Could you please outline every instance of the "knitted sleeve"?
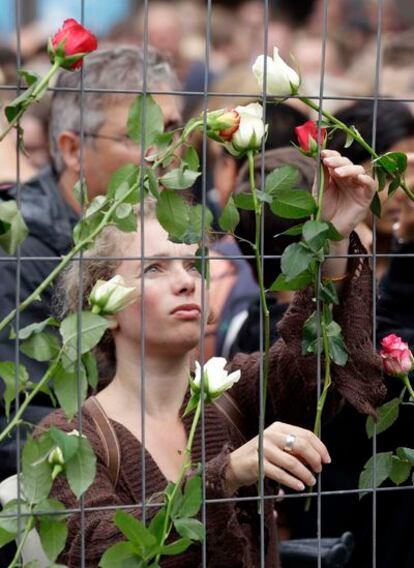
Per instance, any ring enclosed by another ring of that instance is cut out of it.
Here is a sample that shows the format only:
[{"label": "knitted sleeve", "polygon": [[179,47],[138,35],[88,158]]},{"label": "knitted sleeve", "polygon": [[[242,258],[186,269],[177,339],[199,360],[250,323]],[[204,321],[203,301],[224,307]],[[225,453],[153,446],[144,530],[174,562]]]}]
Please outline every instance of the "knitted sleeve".
[{"label": "knitted sleeve", "polygon": [[[328,407],[332,413],[337,409],[342,397],[349,401],[359,412],[375,415],[375,408],[380,402],[385,394],[385,388],[382,382],[381,363],[373,348],[372,341],[372,274],[366,258],[354,256],[349,261],[349,276],[343,287],[341,294],[340,305],[336,308],[334,317],[341,326],[348,351],[348,361],[344,367],[331,363],[332,386],[328,399]],[[266,424],[278,420],[297,424],[310,428],[315,413],[318,369],[315,355],[302,355],[302,336],[304,323],[315,309],[312,287],[296,292],[292,303],[279,325],[280,339],[270,348]],[[235,398],[248,422],[246,430],[253,436],[257,433],[259,405],[260,362],[262,357],[260,353],[236,355],[229,365],[230,370],[241,369],[243,378],[232,388],[231,395]],[[349,253],[353,255],[367,254],[354,232],[351,236]],[[323,365],[320,373],[323,378]]]}]

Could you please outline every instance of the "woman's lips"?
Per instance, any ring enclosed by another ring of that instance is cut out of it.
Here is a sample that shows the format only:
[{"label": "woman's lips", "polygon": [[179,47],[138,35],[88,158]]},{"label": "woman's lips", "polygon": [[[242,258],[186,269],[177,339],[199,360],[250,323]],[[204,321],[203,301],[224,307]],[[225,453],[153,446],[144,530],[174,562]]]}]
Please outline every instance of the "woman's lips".
[{"label": "woman's lips", "polygon": [[201,315],[201,311],[199,306],[195,304],[186,304],[178,306],[171,312],[176,318],[186,320],[190,320],[199,319],[200,315]]}]

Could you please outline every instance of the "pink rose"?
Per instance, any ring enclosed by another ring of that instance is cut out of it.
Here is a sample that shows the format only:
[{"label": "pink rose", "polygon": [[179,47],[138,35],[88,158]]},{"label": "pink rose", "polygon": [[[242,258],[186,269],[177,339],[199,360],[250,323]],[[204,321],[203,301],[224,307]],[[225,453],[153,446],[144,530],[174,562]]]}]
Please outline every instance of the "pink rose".
[{"label": "pink rose", "polygon": [[390,334],[381,341],[382,350],[379,352],[382,359],[385,372],[392,376],[396,376],[405,375],[411,371],[413,367],[413,356],[409,348],[407,343],[403,342],[401,338],[394,334]]}]

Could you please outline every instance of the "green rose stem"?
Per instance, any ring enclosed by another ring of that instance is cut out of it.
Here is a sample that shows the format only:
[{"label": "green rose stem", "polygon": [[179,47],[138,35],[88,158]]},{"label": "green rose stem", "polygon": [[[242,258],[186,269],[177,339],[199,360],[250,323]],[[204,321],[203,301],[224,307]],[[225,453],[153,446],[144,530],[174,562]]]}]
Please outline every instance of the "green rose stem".
[{"label": "green rose stem", "polygon": [[403,375],[399,375],[399,376],[407,389],[409,393],[411,398],[414,400],[414,391],[412,387],[409,379],[407,374],[401,374]]},{"label": "green rose stem", "polygon": [[202,403],[200,398],[197,404],[185,451],[184,454],[184,461],[181,467],[178,479],[170,496],[168,496],[168,500],[164,522],[163,530],[160,542],[160,551],[155,560],[155,564],[159,563],[160,557],[162,553],[162,549],[169,535],[172,528],[171,511],[174,500],[178,490],[182,485],[186,474],[191,465],[191,457],[192,447],[196,430],[201,414],[201,409]]},{"label": "green rose stem", "polygon": [[26,100],[22,102],[22,106],[10,122],[4,131],[0,135],[0,141],[2,141],[11,130],[17,123],[26,111],[31,104],[36,101],[39,94],[43,92],[48,85],[50,80],[60,68],[60,63],[57,61],[55,61],[50,69],[43,79],[40,80]]},{"label": "green rose stem", "polygon": [[110,208],[104,215],[98,226],[86,237],[75,246],[68,254],[64,256],[62,260],[59,264],[39,286],[15,309],[10,312],[0,323],[0,331],[11,323],[17,312],[22,312],[36,300],[41,294],[54,280],[76,254],[94,239],[103,229],[108,223],[112,215],[118,206],[130,195],[138,188],[138,181],[129,190],[120,200],[116,200]]},{"label": "green rose stem", "polygon": [[[262,418],[260,431],[264,429],[267,394],[269,362],[270,336],[270,326],[269,311],[266,298],[263,275],[262,259],[260,254],[261,232],[261,228],[263,207],[261,202],[257,199],[255,180],[254,153],[251,149],[247,154],[249,169],[249,179],[253,200],[255,211],[255,240],[253,247],[255,256],[259,287],[264,328],[264,345],[263,368],[262,410]],[[259,479],[258,484],[258,494],[261,498],[262,490],[261,492],[262,485]],[[261,511],[261,500],[258,503],[259,514]]]},{"label": "green rose stem", "polygon": [[[324,364],[325,370],[323,390],[317,404],[317,409],[315,418],[313,431],[316,436],[320,437],[321,429],[321,422],[323,410],[328,390],[331,384],[330,356],[328,336],[325,322],[328,320],[329,314],[329,307],[327,303],[321,300],[322,316],[321,326],[322,338],[322,345],[324,357]],[[320,164],[319,171],[319,183],[318,208],[315,217],[315,221],[320,221],[321,217],[325,183],[324,168],[321,162]],[[308,512],[310,508],[311,501],[311,497],[308,496],[305,503],[305,511]],[[318,279],[320,272],[319,268],[320,264],[318,262],[318,268],[316,271],[316,279]],[[313,288],[317,291],[318,281],[316,280]],[[312,487],[308,487],[308,492],[312,492]]]},{"label": "green rose stem", "polygon": [[193,131],[204,124],[204,120],[198,119],[200,120],[196,120],[191,124],[186,126],[180,136],[175,143],[174,143],[169,147],[166,150],[159,159],[154,162],[151,167],[155,171],[166,159],[174,154],[175,150],[185,143],[186,140]]},{"label": "green rose stem", "polygon": [[58,365],[63,352],[62,348],[53,362],[53,363],[48,369],[39,382],[35,386],[32,391],[28,395],[27,393],[24,401],[19,407],[19,409],[10,422],[6,427],[0,434],[0,444],[16,426],[22,422],[22,417],[26,409],[33,399],[42,388],[47,385],[50,380],[53,376]]},{"label": "green rose stem", "polygon": [[34,528],[34,523],[33,516],[27,523],[25,529],[21,538],[15,554],[11,562],[8,567],[9,568],[13,568],[18,565],[19,559],[23,550],[25,544],[30,531]]},{"label": "green rose stem", "polygon": [[[351,128],[341,121],[336,118],[329,112],[320,108],[319,105],[307,97],[299,96],[299,100],[311,108],[319,113],[331,123],[335,125],[360,144],[370,155],[375,160],[379,159],[380,157],[358,132]],[[414,201],[414,194],[408,186],[404,179],[400,179],[400,186],[411,200]]]}]

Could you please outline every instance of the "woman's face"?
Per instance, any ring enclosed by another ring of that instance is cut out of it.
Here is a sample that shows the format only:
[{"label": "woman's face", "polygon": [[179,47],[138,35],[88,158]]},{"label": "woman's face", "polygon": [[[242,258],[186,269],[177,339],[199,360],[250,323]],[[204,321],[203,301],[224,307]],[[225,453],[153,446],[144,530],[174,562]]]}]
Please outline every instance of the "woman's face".
[{"label": "woman's face", "polygon": [[[118,326],[114,331],[115,341],[124,341],[136,346],[140,345],[142,328],[145,339],[145,353],[149,355],[182,355],[195,347],[199,341],[201,329],[201,301],[202,279],[195,265],[196,245],[175,244],[168,240],[168,235],[156,220],[144,220],[144,254],[145,258],[142,264],[140,259],[122,261],[117,271],[124,278],[128,285],[136,285],[139,296],[144,298],[144,325],[141,321],[141,301],[134,303],[116,316]],[[136,232],[124,251],[124,257],[141,257],[141,232]]]}]

